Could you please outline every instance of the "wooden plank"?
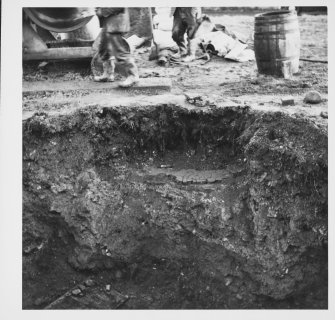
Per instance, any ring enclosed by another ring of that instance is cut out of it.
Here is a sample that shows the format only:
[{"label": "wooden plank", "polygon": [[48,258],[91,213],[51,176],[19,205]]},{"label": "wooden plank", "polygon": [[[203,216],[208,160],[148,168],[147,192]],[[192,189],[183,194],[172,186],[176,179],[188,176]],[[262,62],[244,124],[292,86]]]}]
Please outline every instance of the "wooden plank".
[{"label": "wooden plank", "polygon": [[64,59],[64,60],[91,58],[95,52],[93,51],[92,47],[69,47],[65,48],[51,48],[43,52],[39,52],[29,53],[23,54],[23,60],[60,60]]}]

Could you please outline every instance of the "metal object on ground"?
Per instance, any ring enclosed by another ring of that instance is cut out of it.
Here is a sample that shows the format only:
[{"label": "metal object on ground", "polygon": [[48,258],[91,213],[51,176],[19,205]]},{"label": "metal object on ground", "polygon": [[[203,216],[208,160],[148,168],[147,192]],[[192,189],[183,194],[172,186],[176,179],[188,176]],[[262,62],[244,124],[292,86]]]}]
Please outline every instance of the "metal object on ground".
[{"label": "metal object on ground", "polygon": [[63,48],[54,48],[48,49],[42,52],[30,52],[29,54],[25,54],[24,57],[25,60],[50,60],[79,59],[89,58],[93,56],[94,52],[92,48],[93,47],[67,47]]},{"label": "metal object on ground", "polygon": [[48,48],[46,44],[43,40],[26,20],[24,20],[23,23],[23,54],[30,52],[30,53],[43,52],[47,51]]},{"label": "metal object on ground", "polygon": [[255,18],[254,47],[256,60],[259,73],[279,76],[287,78],[293,74],[298,72],[299,67],[300,47],[300,34],[297,14],[295,11],[285,10],[279,10],[256,15]]},{"label": "metal object on ground", "polygon": [[76,30],[82,27],[88,23],[92,19],[93,15],[89,15],[85,14],[88,8],[73,8],[69,7],[67,8],[63,7],[59,8],[60,7],[41,8],[37,7],[35,8],[23,8],[24,11],[31,20],[37,25],[47,30],[60,33],[69,32]]},{"label": "metal object on ground", "polygon": [[[41,8],[23,8],[25,15],[23,25],[23,60],[42,60],[75,59],[92,58],[98,46],[97,37],[99,30],[99,25],[90,27],[90,24],[97,23],[97,18],[89,12],[88,8],[59,7]],[[151,8],[129,8],[131,21],[131,31],[125,36],[128,37],[134,34],[147,39],[151,39],[152,35],[152,25]],[[62,36],[62,40],[54,39],[52,33],[57,33]],[[29,20],[35,24],[32,28]]]}]

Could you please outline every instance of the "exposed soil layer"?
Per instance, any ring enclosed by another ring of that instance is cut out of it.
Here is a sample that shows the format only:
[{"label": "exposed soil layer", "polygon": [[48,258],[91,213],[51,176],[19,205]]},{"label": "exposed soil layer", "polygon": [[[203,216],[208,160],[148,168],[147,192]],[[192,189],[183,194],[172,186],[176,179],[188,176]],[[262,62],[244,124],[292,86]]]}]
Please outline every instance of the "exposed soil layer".
[{"label": "exposed soil layer", "polygon": [[[198,60],[187,65],[158,66],[156,61],[148,61],[149,51],[139,50],[135,54],[141,77],[169,77],[173,82],[170,96],[155,92],[120,91],[92,84],[90,62],[52,62],[40,69],[38,63],[24,63],[23,75],[23,309],[180,309],[201,308],[208,309],[275,308],[324,309],[328,307],[327,234],[327,119],[328,65],[322,62],[300,61],[299,73],[288,79],[258,75],[255,61],[237,63],[216,57],[204,65]],[[301,38],[301,58],[327,62],[327,15],[312,16],[303,14],[299,19]],[[254,12],[209,13],[214,22],[224,24],[228,30],[241,34],[252,48]],[[309,90],[318,90],[322,97],[321,103],[314,105],[302,101]],[[201,106],[186,102],[184,94],[202,97]],[[281,100],[289,94],[296,105],[283,106]]]},{"label": "exposed soil layer", "polygon": [[[56,114],[39,112],[25,120],[23,126],[23,308],[28,309],[45,307],[70,290],[68,297],[50,306],[54,308],[122,308],[126,309],[195,308],[213,309],[256,308],[327,308],[327,127],[295,114],[291,115],[280,112],[265,112],[247,107],[221,108],[190,108],[168,103],[147,107],[83,107],[76,110]],[[70,291],[88,278],[94,279],[94,287],[79,287],[80,295],[74,298]],[[115,292],[121,293],[128,298],[123,300]]]}]

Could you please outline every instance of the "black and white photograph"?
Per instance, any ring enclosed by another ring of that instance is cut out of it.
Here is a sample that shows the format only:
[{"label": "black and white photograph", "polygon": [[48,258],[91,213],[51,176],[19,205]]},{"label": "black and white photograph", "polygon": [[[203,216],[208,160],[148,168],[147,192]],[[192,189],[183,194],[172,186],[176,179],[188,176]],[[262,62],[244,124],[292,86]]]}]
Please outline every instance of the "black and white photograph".
[{"label": "black and white photograph", "polygon": [[[194,1],[185,7],[172,7],[179,2],[146,2],[121,7],[122,2],[91,1],[92,7],[77,6],[79,1],[60,6],[56,1],[22,2],[17,26],[23,39],[14,39],[22,52],[21,59],[12,63],[21,71],[13,83],[8,84],[8,54],[1,63],[1,94],[6,96],[1,102],[0,112],[1,126],[7,113],[9,92],[3,86],[15,85],[21,93],[16,121],[19,153],[14,161],[21,165],[13,170],[1,162],[2,214],[11,215],[11,210],[5,208],[11,184],[6,177],[18,173],[17,222],[19,250],[13,249],[20,270],[17,297],[22,319],[26,311],[43,310],[43,318],[55,310],[180,310],[203,310],[234,311],[325,311],[323,319],[329,319],[331,311],[328,236],[333,231],[328,220],[328,66],[331,6],[324,2],[259,4],[252,1],[237,5],[233,3]],[[1,222],[1,242],[10,247],[9,231],[6,224]],[[1,127],[1,141],[8,146],[12,137]],[[2,16],[6,14],[8,1],[2,1]],[[7,153],[1,146],[1,158],[5,160]],[[11,276],[2,271],[3,278]]]}]

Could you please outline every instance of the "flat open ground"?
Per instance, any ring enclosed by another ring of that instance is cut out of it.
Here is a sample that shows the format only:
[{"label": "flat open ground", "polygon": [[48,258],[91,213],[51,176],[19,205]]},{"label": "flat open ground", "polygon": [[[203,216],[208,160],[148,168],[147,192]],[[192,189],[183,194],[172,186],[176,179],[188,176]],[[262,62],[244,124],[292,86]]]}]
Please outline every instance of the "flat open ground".
[{"label": "flat open ground", "polygon": [[[258,76],[256,62],[239,63],[225,60],[217,57],[205,65],[195,62],[185,66],[159,67],[155,61],[148,61],[148,52],[136,55],[141,77],[170,77],[173,82],[171,93],[181,95],[188,91],[194,91],[200,95],[209,95],[218,101],[227,99],[241,103],[246,103],[257,108],[264,108],[265,103],[269,110],[279,108],[283,111],[304,113],[313,116],[319,115],[321,111],[326,111],[327,107],[328,79],[328,64],[301,61],[299,74],[288,80],[281,79],[268,76]],[[77,103],[85,103],[86,99],[98,103],[100,99],[116,100],[120,97],[130,96],[134,94],[122,91],[108,90],[104,84],[100,85],[103,92],[99,92],[99,85],[92,83],[92,77],[89,64],[81,63],[57,63],[49,65],[46,71],[38,71],[35,64],[25,65],[23,76],[23,86],[24,96],[23,111],[34,111],[42,105],[43,110],[52,110],[52,105],[64,99],[68,101],[70,97],[74,97]],[[327,15],[311,15],[303,14],[299,19],[301,35],[301,58],[327,61]],[[249,42],[252,46],[251,36],[253,31],[254,16],[246,14],[240,15],[233,15],[213,16],[214,22],[223,24],[230,30],[240,33],[250,38]],[[321,92],[324,101],[316,107],[308,106],[302,103],[305,93],[312,89]],[[281,98],[288,95],[294,96],[296,103],[296,107],[281,108]],[[35,100],[33,95],[26,96],[26,91],[35,90],[57,90],[54,94],[38,94]],[[90,87],[94,87],[95,91],[91,93]],[[99,94],[95,94],[98,90]]]}]

